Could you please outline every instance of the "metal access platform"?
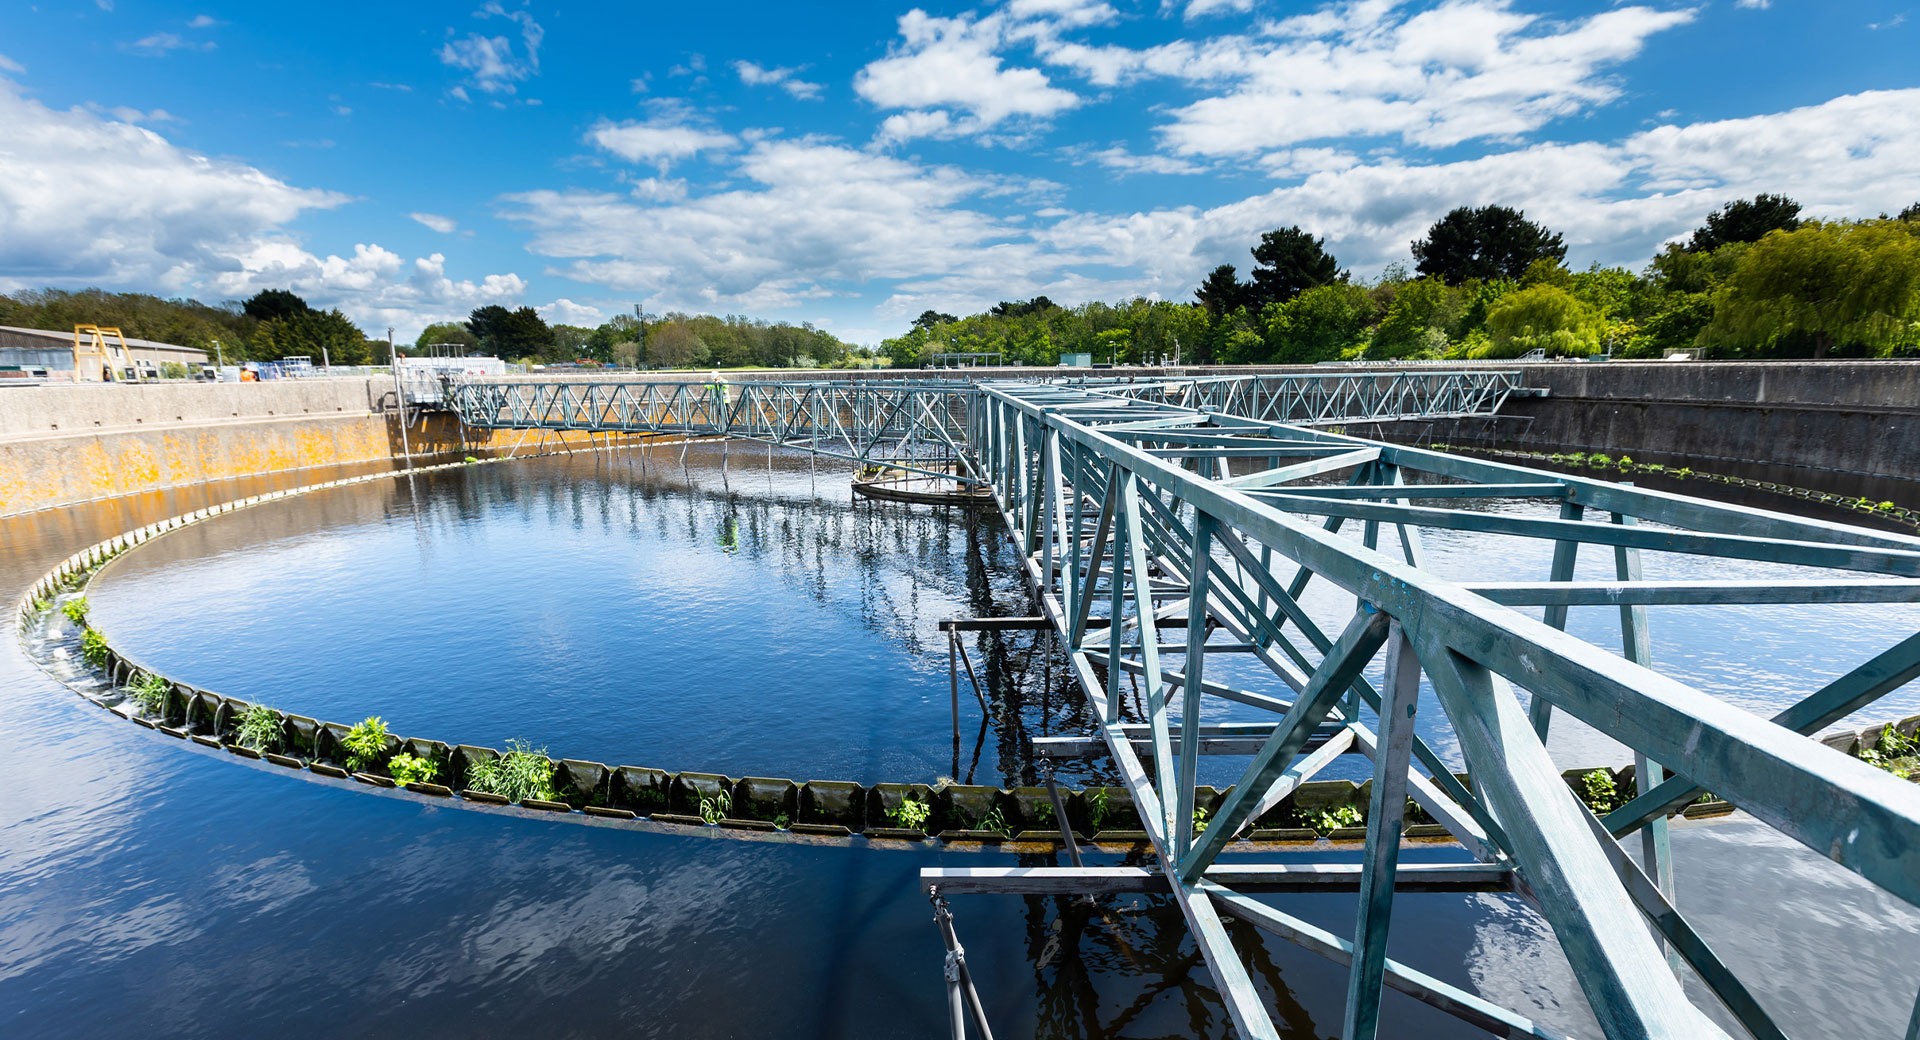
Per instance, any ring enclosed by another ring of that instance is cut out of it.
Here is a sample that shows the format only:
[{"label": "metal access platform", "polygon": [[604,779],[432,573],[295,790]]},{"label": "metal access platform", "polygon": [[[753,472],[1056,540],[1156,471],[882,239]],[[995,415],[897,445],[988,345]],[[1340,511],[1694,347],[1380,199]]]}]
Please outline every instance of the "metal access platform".
[{"label": "metal access platform", "polygon": [[[1553,931],[1608,1038],[1727,1036],[1684,992],[1682,963],[1746,1035],[1773,1040],[1786,1034],[1675,905],[1666,818],[1707,790],[1908,903],[1920,905],[1920,788],[1810,738],[1920,676],[1920,633],[1887,631],[1888,648],[1765,720],[1660,672],[1650,653],[1650,613],[1664,606],[1920,602],[1920,539],[1354,437],[1305,424],[1333,422],[1326,409],[1424,416],[1396,391],[1368,397],[1191,380],[1150,387],[1096,384],[746,384],[730,388],[477,385],[457,388],[451,400],[469,424],[493,427],[720,433],[862,459],[889,440],[937,440],[990,492],[1023,556],[1025,577],[1096,718],[1100,748],[1120,771],[1154,853],[1149,865],[965,868],[928,868],[922,884],[940,898],[975,893],[1165,893],[1180,909],[1240,1036],[1278,1037],[1223,917],[1234,917],[1349,967],[1342,1036],[1376,1037],[1382,990],[1390,987],[1502,1036],[1559,1037],[1532,1019],[1386,956],[1395,892],[1498,890],[1524,899]],[[1217,859],[1251,823],[1344,753],[1373,764],[1364,853],[1316,862],[1239,845],[1228,864]],[[1598,818],[1565,785],[1543,742],[1557,713],[1573,716],[1633,750],[1640,794]],[[1458,583],[1427,570],[1420,532],[1433,529],[1551,542],[1551,570],[1539,582]],[[1805,577],[1783,580],[1644,581],[1640,556],[1651,551],[1805,567]],[[1446,828],[1473,862],[1399,865],[1408,800]],[[1303,890],[1356,892],[1353,925],[1337,934],[1288,913],[1261,893]],[[1215,752],[1251,758],[1210,819],[1194,818],[1198,756]],[[1568,609],[1598,604],[1620,610],[1622,655],[1564,632]],[[1473,784],[1464,784],[1413,727],[1418,712],[1443,712]],[[1344,624],[1323,628],[1301,603],[1313,583],[1331,585],[1351,607]],[[1210,697],[1259,708],[1271,721],[1222,729],[1200,723]],[[1112,684],[1125,674],[1144,686],[1145,720],[1123,720]],[[1457,508],[1490,501],[1551,503],[1552,518]],[[1612,580],[1575,580],[1575,560],[1595,551],[1612,560]],[[1218,666],[1223,653],[1258,662],[1259,682]],[[955,1029],[979,1006],[954,989]],[[949,980],[963,988],[966,968],[949,955]]]}]

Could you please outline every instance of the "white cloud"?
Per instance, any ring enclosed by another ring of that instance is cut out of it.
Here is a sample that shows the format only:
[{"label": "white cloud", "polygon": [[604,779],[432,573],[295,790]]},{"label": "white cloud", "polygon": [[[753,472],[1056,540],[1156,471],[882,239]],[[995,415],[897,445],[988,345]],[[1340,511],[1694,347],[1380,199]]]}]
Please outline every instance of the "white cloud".
[{"label": "white cloud", "polygon": [[1254,5],[1254,0],[1189,0],[1184,11],[1184,17],[1188,20],[1226,13],[1245,13],[1251,11]]},{"label": "white cloud", "polygon": [[478,302],[514,302],[526,291],[518,275],[492,275],[477,281],[448,279],[439,254],[409,263],[375,244],[357,246],[352,257],[319,256],[307,251],[287,228],[304,213],[344,206],[350,197],[330,191],[297,187],[251,166],[188,151],[108,110],[55,110],[21,94],[13,82],[0,77],[0,124],[8,128],[7,147],[0,151],[0,279],[1,288],[100,285],[215,300],[240,297],[264,287],[291,287],[319,307],[338,306],[368,330],[391,323],[411,330],[436,315],[462,316]]},{"label": "white cloud", "polygon": [[436,214],[421,212],[413,212],[408,214],[409,218],[438,233],[449,234],[457,230],[457,222],[452,218]]},{"label": "white cloud", "polygon": [[[904,109],[921,115],[918,126],[940,126],[947,135],[980,133],[1015,118],[1043,121],[1081,103],[1077,94],[1051,85],[1045,73],[1033,68],[1006,68],[997,52],[1010,25],[1005,16],[937,18],[915,9],[897,20],[902,41],[887,56],[869,63],[855,77],[855,90],[862,98],[882,109]],[[961,110],[967,117],[936,122],[930,113]],[[902,139],[897,132],[888,140]]]},{"label": "white cloud", "polygon": [[1009,0],[1005,8],[1008,14],[1017,19],[1045,20],[1053,26],[1072,28],[1108,23],[1117,20],[1119,15],[1115,8],[1101,0]]},{"label": "white cloud", "polygon": [[590,305],[577,303],[568,298],[559,298],[548,304],[535,307],[548,324],[563,324],[588,327],[596,327],[605,320],[604,312],[600,308]]},{"label": "white cloud", "polygon": [[[471,32],[463,39],[449,39],[438,51],[443,64],[466,71],[469,84],[486,93],[515,94],[517,84],[539,73],[539,51],[545,31],[526,10],[508,11],[497,1],[484,4],[473,16],[485,20],[497,17],[518,23],[521,28],[521,49],[517,52],[514,43],[505,36],[489,36]],[[463,100],[468,99],[465,91],[456,87],[451,93]]]},{"label": "white cloud", "polygon": [[1139,50],[1042,39],[1035,50],[1048,63],[1073,70],[1100,87],[1147,78],[1170,78],[1210,93],[1171,110],[1171,120],[1158,128],[1165,149],[1183,156],[1245,155],[1315,141],[1392,136],[1419,147],[1440,148],[1478,139],[1510,140],[1617,98],[1621,88],[1603,74],[1607,67],[1637,55],[1649,37],[1692,20],[1695,12],[1628,5],[1572,21],[1550,21],[1513,10],[1511,0],[1448,0],[1435,7],[1413,10],[1394,0],[1357,0],[1266,25],[1263,36],[1223,36],[1198,43],[1181,40]]},{"label": "white cloud", "polygon": [[737,173],[747,184],[665,205],[644,205],[616,194],[581,191],[534,191],[508,197],[503,215],[532,229],[531,251],[571,263],[558,270],[567,277],[655,300],[660,307],[769,309],[839,295],[848,283],[942,274],[981,263],[985,253],[995,256],[994,268],[1019,267],[1037,247],[1012,241],[1024,234],[1006,222],[965,206],[966,201],[1002,189],[1003,184],[945,167],[927,167],[842,146],[809,141],[762,140],[739,158]]},{"label": "white cloud", "polygon": [[1209,167],[1191,160],[1174,156],[1132,153],[1123,146],[1116,145],[1105,149],[1086,153],[1088,157],[1104,167],[1128,174],[1138,173],[1186,175],[1208,172]]},{"label": "white cloud", "polygon": [[1736,0],[1736,7],[1747,9],[1761,10],[1768,9],[1771,5],[1771,0]]},{"label": "white cloud", "polygon": [[202,29],[216,27],[226,23],[206,14],[198,14],[186,24],[189,28]]},{"label": "white cloud", "polygon": [[17,75],[23,74],[27,71],[25,67],[7,57],[6,55],[0,53],[0,71],[11,73]]},{"label": "white cloud", "polygon": [[156,32],[125,46],[127,49],[153,56],[162,56],[175,50],[194,50],[209,51],[215,49],[217,45],[211,41],[197,42],[188,40],[174,32]]},{"label": "white cloud", "polygon": [[[1207,269],[1223,261],[1246,265],[1248,248],[1266,229],[1296,223],[1326,238],[1343,264],[1366,276],[1409,254],[1409,244],[1444,212],[1458,205],[1509,204],[1566,235],[1573,261],[1642,264],[1664,241],[1683,234],[1728,199],[1777,190],[1799,199],[1816,215],[1855,215],[1896,209],[1920,196],[1920,89],[1851,95],[1806,108],[1743,119],[1656,128],[1612,142],[1534,144],[1464,160],[1428,164],[1313,145],[1265,153],[1260,162],[1291,183],[1224,204],[1109,213],[995,205],[1000,194],[1036,188],[820,142],[763,139],[736,157],[735,186],[703,195],[677,187],[649,198],[583,191],[535,191],[509,197],[503,215],[532,230],[531,250],[554,260],[553,273],[684,308],[765,310],[876,290],[887,295],[874,314],[895,320],[931,307],[954,312],[1041,292],[1063,301],[1144,295],[1184,299]],[[1151,160],[1116,148],[1070,156],[1119,168]]]},{"label": "white cloud", "polygon": [[743,83],[749,86],[769,85],[778,87],[797,99],[806,100],[816,100],[820,98],[823,90],[821,84],[805,81],[796,77],[800,69],[783,67],[765,68],[748,61],[735,61],[733,67]]},{"label": "white cloud", "polygon": [[677,104],[660,105],[656,115],[648,120],[615,122],[602,119],[584,135],[587,142],[630,162],[649,162],[657,164],[663,172],[673,162],[707,152],[726,151],[740,143],[734,135],[690,123],[690,113]]}]

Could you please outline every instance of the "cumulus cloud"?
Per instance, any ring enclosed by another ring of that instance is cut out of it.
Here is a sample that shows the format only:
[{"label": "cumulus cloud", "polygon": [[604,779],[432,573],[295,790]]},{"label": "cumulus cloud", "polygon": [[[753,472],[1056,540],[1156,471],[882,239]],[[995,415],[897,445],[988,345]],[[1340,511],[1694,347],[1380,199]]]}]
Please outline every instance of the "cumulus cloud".
[{"label": "cumulus cloud", "polygon": [[444,234],[452,233],[457,230],[457,222],[452,218],[436,214],[420,212],[413,212],[408,214],[409,218],[434,231]]},{"label": "cumulus cloud", "polygon": [[249,165],[205,156],[174,145],[158,133],[117,117],[115,110],[51,109],[0,77],[0,123],[9,129],[0,158],[0,288],[101,285],[221,299],[245,296],[261,288],[290,286],[319,306],[338,306],[365,328],[394,324],[410,330],[437,316],[463,315],[479,302],[514,302],[526,291],[518,275],[492,275],[477,281],[449,279],[440,254],[410,262],[371,242],[356,247],[351,257],[310,253],[288,229],[303,213],[345,206],[352,199],[334,191],[297,187]]},{"label": "cumulus cloud", "polygon": [[198,14],[186,24],[189,28],[200,29],[216,27],[226,23],[207,14]]},{"label": "cumulus cloud", "polygon": [[954,18],[933,17],[916,8],[898,19],[901,40],[886,57],[870,62],[855,76],[855,93],[881,109],[906,109],[909,119],[891,123],[890,140],[905,139],[904,132],[915,128],[939,136],[971,135],[992,129],[1010,119],[1045,120],[1082,103],[1077,94],[1052,85],[1047,76],[1036,68],[1006,67],[997,50],[1015,27],[1006,11],[978,19],[965,15]]},{"label": "cumulus cloud", "polygon": [[1613,101],[1621,91],[1604,70],[1639,53],[1649,37],[1692,20],[1695,12],[1627,5],[1566,22],[1515,11],[1510,0],[1453,0],[1419,11],[1382,0],[1360,0],[1273,22],[1260,34],[1224,36],[1200,42],[1181,40],[1141,49],[1042,39],[1035,50],[1047,63],[1073,70],[1100,87],[1150,78],[1176,79],[1204,95],[1172,109],[1158,131],[1168,152],[1190,156],[1248,155],[1314,141],[1391,136],[1418,147],[1441,148],[1473,140],[1518,138],[1549,123]]},{"label": "cumulus cloud", "polygon": [[983,250],[1008,258],[1038,251],[1011,224],[965,205],[1004,187],[996,181],[817,141],[761,140],[739,157],[737,172],[746,184],[664,205],[646,205],[628,196],[579,190],[527,192],[507,197],[502,215],[531,229],[530,250],[566,263],[557,273],[624,293],[642,293],[668,307],[769,309],[840,294],[845,284],[946,272],[979,262]]},{"label": "cumulus cloud", "polygon": [[[520,48],[506,36],[490,36],[470,31],[464,38],[450,39],[437,52],[443,64],[467,72],[467,84],[489,94],[515,94],[517,84],[539,73],[539,50],[544,37],[543,27],[525,10],[507,10],[498,2],[487,2],[473,16],[483,20],[499,18],[520,24]],[[451,92],[465,101],[467,96],[464,90],[457,88]]]},{"label": "cumulus cloud", "polygon": [[599,307],[578,303],[568,298],[560,298],[550,303],[535,308],[549,324],[563,324],[588,327],[599,326],[605,319],[605,314]]},{"label": "cumulus cloud", "polygon": [[584,135],[587,142],[630,162],[655,164],[663,171],[674,162],[704,153],[731,150],[740,140],[733,135],[697,123],[688,111],[678,104],[668,103],[657,106],[656,114],[646,121],[630,120],[617,122],[602,119]]},{"label": "cumulus cloud", "polygon": [[[1642,263],[1665,241],[1683,234],[1722,202],[1762,191],[1782,191],[1804,202],[1813,215],[1855,215],[1897,209],[1920,194],[1920,89],[1852,94],[1815,106],[1743,119],[1658,127],[1614,141],[1529,144],[1475,158],[1427,163],[1313,145],[1265,154],[1268,170],[1293,182],[1213,207],[1177,206],[1128,213],[1078,212],[1049,206],[1010,213],[995,200],[1035,188],[817,141],[763,138],[732,157],[735,185],[705,195],[677,189],[650,198],[579,190],[526,192],[506,199],[502,215],[531,229],[530,249],[553,260],[552,273],[679,307],[756,310],[797,305],[875,286],[888,295],[875,314],[895,319],[932,306],[952,311],[1038,291],[1064,301],[1143,294],[1183,299],[1207,269],[1221,262],[1245,263],[1248,245],[1274,226],[1298,223],[1327,240],[1342,263],[1367,276],[1408,255],[1410,242],[1453,206],[1497,203],[1514,206],[1565,234],[1575,262]],[[1119,169],[1149,160],[1117,147],[1076,156]]]},{"label": "cumulus cloud", "polygon": [[749,86],[765,85],[778,87],[797,99],[806,100],[816,100],[821,97],[823,88],[820,84],[797,79],[800,69],[780,67],[766,68],[747,61],[735,61],[733,67],[743,83]]}]

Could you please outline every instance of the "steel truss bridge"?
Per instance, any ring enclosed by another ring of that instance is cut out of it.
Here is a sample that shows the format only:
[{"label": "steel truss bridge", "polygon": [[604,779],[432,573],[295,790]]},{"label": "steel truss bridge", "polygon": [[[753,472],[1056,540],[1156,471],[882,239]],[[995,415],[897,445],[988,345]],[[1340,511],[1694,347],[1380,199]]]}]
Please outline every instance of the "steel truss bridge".
[{"label": "steel truss bridge", "polygon": [[[721,433],[860,458],[887,439],[934,438],[993,492],[1046,622],[1065,651],[1156,854],[1152,867],[1080,865],[1045,867],[927,868],[922,883],[938,895],[1163,892],[1179,907],[1241,1036],[1278,1035],[1222,917],[1234,917],[1349,967],[1342,1036],[1376,1037],[1382,991],[1390,987],[1504,1037],[1560,1037],[1532,1019],[1386,956],[1395,892],[1480,890],[1513,893],[1553,930],[1607,1038],[1728,1036],[1682,989],[1683,963],[1744,1035],[1771,1040],[1787,1035],[1675,906],[1666,818],[1707,790],[1907,902],[1920,906],[1920,789],[1810,738],[1920,676],[1920,634],[1889,631],[1890,646],[1765,720],[1659,672],[1649,650],[1651,607],[1920,602],[1920,539],[1363,439],[1266,417],[1274,396],[1197,379],[1158,388],[1020,383],[871,387],[765,383],[726,398],[685,388],[596,395],[588,388],[460,387],[455,406],[476,426]],[[1343,754],[1363,755],[1373,766],[1364,853],[1306,862],[1229,844],[1258,818]],[[1557,714],[1571,715],[1633,750],[1640,793],[1598,818],[1568,789],[1544,744]],[[1553,545],[1551,571],[1539,582],[1459,583],[1427,570],[1420,533],[1429,529],[1542,540]],[[1643,552],[1796,565],[1807,576],[1783,580],[1644,580]],[[1400,865],[1401,837],[1409,800],[1454,835],[1470,862]],[[1291,915],[1258,894],[1300,889],[1357,893],[1353,925],[1338,934]],[[1252,758],[1204,828],[1194,818],[1198,756],[1223,751]],[[1619,610],[1623,656],[1566,633],[1567,611],[1581,605]],[[1467,787],[1413,727],[1418,712],[1444,714],[1472,782]],[[1200,720],[1211,698],[1265,710],[1269,723],[1233,725],[1233,741]],[[1343,625],[1322,627],[1301,603],[1311,583],[1330,585],[1351,608]],[[949,957],[955,1030],[986,1024]],[[1124,674],[1144,686],[1145,723],[1123,722],[1114,685]],[[1611,556],[1614,580],[1575,579],[1581,553]],[[1465,502],[1548,503],[1557,515],[1461,509]]]}]

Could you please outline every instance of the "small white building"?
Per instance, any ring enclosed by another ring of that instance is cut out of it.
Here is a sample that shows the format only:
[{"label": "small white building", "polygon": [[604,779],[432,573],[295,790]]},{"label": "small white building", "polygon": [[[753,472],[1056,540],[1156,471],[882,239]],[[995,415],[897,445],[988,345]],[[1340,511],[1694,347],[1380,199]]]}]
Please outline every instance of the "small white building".
[{"label": "small white building", "polygon": [[399,359],[399,364],[404,374],[418,373],[435,375],[498,376],[506,374],[505,362],[500,358],[488,356],[450,357],[409,357],[402,355]]}]

